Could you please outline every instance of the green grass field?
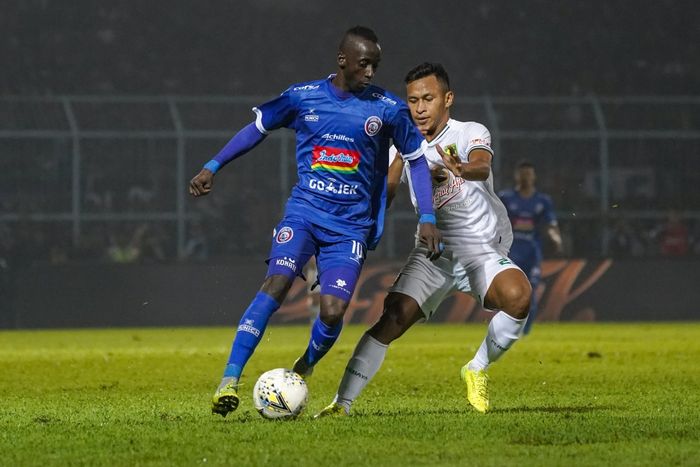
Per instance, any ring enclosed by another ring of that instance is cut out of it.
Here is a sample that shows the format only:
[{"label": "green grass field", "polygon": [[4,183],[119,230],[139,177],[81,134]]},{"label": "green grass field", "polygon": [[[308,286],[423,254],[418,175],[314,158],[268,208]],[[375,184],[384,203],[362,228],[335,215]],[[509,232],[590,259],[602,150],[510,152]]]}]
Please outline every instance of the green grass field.
[{"label": "green grass field", "polygon": [[252,408],[251,390],[257,375],[266,370],[290,365],[307,343],[306,327],[271,327],[247,368],[241,408],[225,419],[210,414],[209,401],[228,355],[232,329],[215,328],[0,332],[0,465],[316,465],[520,465],[700,465],[700,323],[673,324],[541,324],[491,369],[493,411],[485,416],[468,408],[459,374],[459,367],[472,356],[485,331],[485,325],[422,325],[414,328],[392,346],[383,367],[354,407],[352,418],[312,420],[312,416],[331,400],[347,360],[364,327],[348,326],[337,344],[317,368],[310,382],[310,400],[306,411],[296,421],[274,422],[263,420]]}]

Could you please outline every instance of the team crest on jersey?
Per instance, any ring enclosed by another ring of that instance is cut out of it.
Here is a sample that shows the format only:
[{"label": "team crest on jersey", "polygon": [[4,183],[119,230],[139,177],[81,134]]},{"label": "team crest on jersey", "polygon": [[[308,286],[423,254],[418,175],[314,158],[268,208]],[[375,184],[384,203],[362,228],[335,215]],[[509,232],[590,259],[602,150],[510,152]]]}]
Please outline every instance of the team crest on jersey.
[{"label": "team crest on jersey", "polygon": [[311,169],[316,170],[320,170],[332,172],[347,173],[357,173],[360,160],[360,152],[352,150],[324,146],[314,146],[312,153]]},{"label": "team crest on jersey", "polygon": [[456,143],[453,143],[443,148],[444,152],[451,156],[456,156],[457,154],[457,147]]},{"label": "team crest on jersey", "polygon": [[378,134],[383,124],[381,119],[377,116],[369,116],[365,122],[364,127],[365,131],[368,136],[374,136]]},{"label": "team crest on jersey", "polygon": [[282,228],[276,233],[276,242],[281,244],[289,242],[293,237],[294,233],[292,228],[286,226]]}]

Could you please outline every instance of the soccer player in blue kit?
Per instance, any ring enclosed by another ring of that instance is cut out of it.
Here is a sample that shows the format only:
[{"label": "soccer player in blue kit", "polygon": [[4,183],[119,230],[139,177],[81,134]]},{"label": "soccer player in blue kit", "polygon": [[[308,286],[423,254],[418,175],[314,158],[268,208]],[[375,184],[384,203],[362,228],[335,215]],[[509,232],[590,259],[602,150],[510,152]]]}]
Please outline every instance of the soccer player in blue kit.
[{"label": "soccer player in blue kit", "polygon": [[521,161],[516,167],[514,176],[516,185],[514,189],[510,189],[499,192],[499,196],[507,210],[513,231],[513,242],[508,257],[525,272],[532,287],[532,294],[528,319],[522,332],[528,335],[537,313],[537,289],[541,276],[542,248],[539,231],[544,226],[546,234],[559,255],[562,251],[562,240],[551,198],[547,195],[537,191],[535,186],[536,176],[534,165],[528,161]]},{"label": "soccer player in blue kit", "polygon": [[212,399],[212,412],[225,416],[239,405],[238,386],[243,369],[263,335],[270,316],[279,308],[295,278],[312,255],[316,255],[321,291],[320,317],[313,323],[308,348],[294,363],[294,371],[307,378],[315,364],[328,352],[340,334],[344,314],[354,291],[367,250],[376,246],[382,234],[385,205],[389,147],[391,139],[411,167],[412,181],[419,199],[419,235],[431,259],[439,258],[442,247],[440,234],[435,225],[430,174],[423,152],[427,144],[413,123],[407,106],[401,99],[371,83],[381,59],[381,51],[376,34],[366,27],[355,26],[344,33],[337,55],[337,73],[324,79],[292,85],[278,97],[254,109],[256,120],[238,132],[227,144],[190,182],[189,191],[194,196],[206,195],[211,191],[215,173],[224,165],[259,144],[270,131],[285,127],[295,130],[298,179],[287,202],[284,217],[274,230],[266,277],[261,288],[241,318],[222,380]]}]

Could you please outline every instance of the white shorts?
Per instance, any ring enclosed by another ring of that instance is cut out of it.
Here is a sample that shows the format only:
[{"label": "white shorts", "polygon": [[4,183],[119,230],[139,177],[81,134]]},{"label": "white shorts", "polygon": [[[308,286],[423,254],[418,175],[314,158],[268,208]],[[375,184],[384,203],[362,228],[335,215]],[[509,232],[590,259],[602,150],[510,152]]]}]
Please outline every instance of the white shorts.
[{"label": "white shorts", "polygon": [[467,259],[463,256],[457,257],[450,251],[445,251],[441,257],[434,261],[430,261],[426,256],[428,250],[424,247],[417,247],[410,253],[407,263],[403,266],[389,292],[398,292],[409,296],[416,300],[424,314],[426,319],[430,318],[439,305],[453,292],[458,291],[469,294],[483,306],[485,296],[493,280],[497,274],[507,269],[520,269],[507,257],[507,253],[487,246],[477,253],[472,253]]}]

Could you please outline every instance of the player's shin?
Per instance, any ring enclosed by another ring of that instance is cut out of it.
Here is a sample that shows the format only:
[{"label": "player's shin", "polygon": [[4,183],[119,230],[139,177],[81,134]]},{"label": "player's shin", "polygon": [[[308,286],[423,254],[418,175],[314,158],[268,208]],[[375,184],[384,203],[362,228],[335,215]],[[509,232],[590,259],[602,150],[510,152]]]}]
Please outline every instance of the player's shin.
[{"label": "player's shin", "polygon": [[314,322],[311,329],[311,335],[308,346],[302,358],[295,365],[295,370],[303,376],[310,376],[311,370],[317,362],[323,358],[337,340],[342,330],[343,324],[342,319],[338,324],[330,326],[326,324],[318,317]]},{"label": "player's shin", "polygon": [[492,319],[485,338],[474,357],[469,363],[469,370],[484,370],[492,363],[499,359],[519,338],[526,323],[527,318],[517,319],[500,310]]},{"label": "player's shin", "polygon": [[365,333],[360,340],[357,345],[352,356],[347,365],[336,396],[335,402],[343,407],[348,413],[353,402],[381,367],[389,345],[382,344],[367,333]]},{"label": "player's shin", "polygon": [[242,316],[232,347],[228,362],[224,372],[224,378],[232,378],[239,379],[245,365],[255,350],[263,335],[268,322],[271,315],[279,308],[280,304],[271,296],[263,292],[258,292],[249,306]]}]

